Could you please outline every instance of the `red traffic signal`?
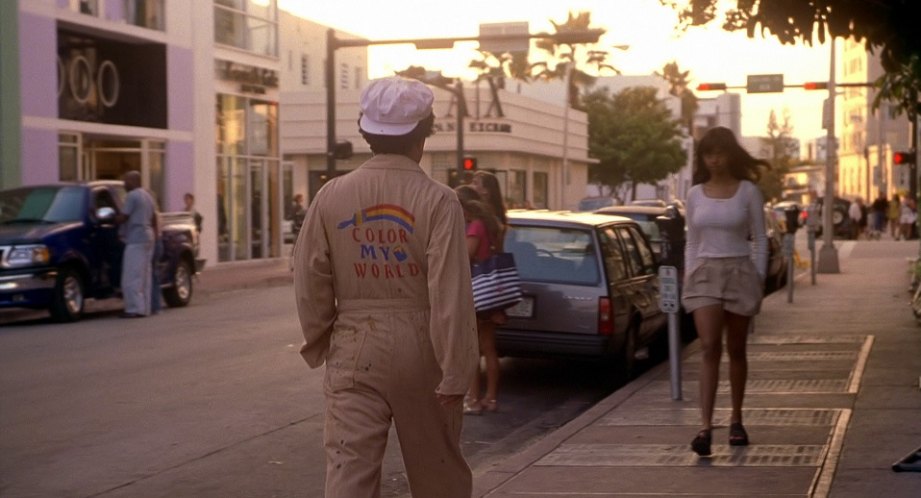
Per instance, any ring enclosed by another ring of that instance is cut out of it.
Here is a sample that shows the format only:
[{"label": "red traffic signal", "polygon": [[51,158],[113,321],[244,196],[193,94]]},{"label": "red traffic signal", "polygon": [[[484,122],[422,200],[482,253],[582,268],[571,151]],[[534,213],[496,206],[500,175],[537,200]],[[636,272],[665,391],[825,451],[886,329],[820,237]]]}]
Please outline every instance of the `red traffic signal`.
[{"label": "red traffic signal", "polygon": [[905,164],[914,164],[916,161],[916,156],[915,152],[911,151],[898,151],[893,153],[893,163],[898,165]]},{"label": "red traffic signal", "polygon": [[699,91],[722,90],[726,90],[728,86],[724,83],[702,83],[697,86],[697,90]]},{"label": "red traffic signal", "polygon": [[470,156],[465,156],[462,163],[464,171],[473,171],[477,169],[477,158]]},{"label": "red traffic signal", "polygon": [[828,88],[828,82],[807,82],[802,86],[807,90],[823,90]]}]

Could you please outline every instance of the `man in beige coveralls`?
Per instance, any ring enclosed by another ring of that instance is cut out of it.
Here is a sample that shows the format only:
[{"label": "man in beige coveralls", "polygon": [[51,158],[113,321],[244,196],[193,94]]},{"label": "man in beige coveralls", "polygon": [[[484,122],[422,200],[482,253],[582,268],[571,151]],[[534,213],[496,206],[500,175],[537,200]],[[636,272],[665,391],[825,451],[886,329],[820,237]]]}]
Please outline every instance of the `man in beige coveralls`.
[{"label": "man in beige coveralls", "polygon": [[352,173],[332,180],[318,192],[309,209],[296,244],[294,259],[296,301],[305,341],[300,353],[313,369],[327,363],[324,387],[327,404],[324,442],[327,456],[326,497],[359,498],[380,496],[381,465],[391,421],[395,424],[413,497],[420,498],[470,498],[472,476],[459,447],[463,397],[478,362],[478,346],[462,211],[454,191],[428,177],[419,166],[426,138],[433,132],[432,92],[421,82],[395,77],[372,81],[361,97],[360,131],[375,155]]}]

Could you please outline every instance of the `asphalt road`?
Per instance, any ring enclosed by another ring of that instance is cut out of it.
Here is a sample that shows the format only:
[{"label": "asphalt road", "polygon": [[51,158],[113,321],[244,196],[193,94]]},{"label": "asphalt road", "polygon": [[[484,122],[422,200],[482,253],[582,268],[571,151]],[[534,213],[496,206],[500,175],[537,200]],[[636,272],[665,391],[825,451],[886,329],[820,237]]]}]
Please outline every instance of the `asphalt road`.
[{"label": "asphalt road", "polygon": [[[53,324],[40,313],[2,312],[0,319],[0,490],[3,497],[272,497],[321,496],[324,477],[322,370],[309,370],[297,353],[300,339],[290,286],[198,296],[187,309],[167,309],[156,317],[134,320],[118,319],[119,301],[96,303],[83,321],[72,324]],[[463,436],[465,453],[473,469],[521,449],[546,433],[566,423],[613,390],[602,369],[591,365],[552,361],[503,359],[500,413],[466,418]],[[392,431],[384,467],[383,496],[394,497],[408,493],[397,442]]]}]

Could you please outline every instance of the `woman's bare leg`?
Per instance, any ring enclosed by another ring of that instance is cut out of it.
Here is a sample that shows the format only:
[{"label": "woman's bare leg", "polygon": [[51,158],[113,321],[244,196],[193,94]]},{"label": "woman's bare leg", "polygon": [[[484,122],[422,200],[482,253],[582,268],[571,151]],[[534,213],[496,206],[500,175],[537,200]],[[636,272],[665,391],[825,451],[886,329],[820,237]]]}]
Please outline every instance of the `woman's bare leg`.
[{"label": "woman's bare leg", "polygon": [[717,304],[700,308],[692,311],[700,342],[702,354],[701,370],[699,375],[700,393],[700,406],[703,429],[711,430],[712,422],[712,417],[719,375],[720,362],[722,351],[722,331],[724,324],[724,312],[721,305]]}]

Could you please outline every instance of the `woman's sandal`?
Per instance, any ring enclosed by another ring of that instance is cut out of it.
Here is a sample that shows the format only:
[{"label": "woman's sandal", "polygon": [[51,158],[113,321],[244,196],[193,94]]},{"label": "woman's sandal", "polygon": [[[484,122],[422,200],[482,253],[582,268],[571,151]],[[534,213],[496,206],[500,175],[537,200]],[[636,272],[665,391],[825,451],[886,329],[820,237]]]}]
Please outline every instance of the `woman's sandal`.
[{"label": "woman's sandal", "polygon": [[705,429],[700,431],[692,441],[691,446],[692,450],[700,456],[708,456],[712,454],[711,447],[712,437],[711,430]]},{"label": "woman's sandal", "polygon": [[734,422],[730,424],[729,431],[729,444],[732,446],[747,446],[749,443],[748,435],[744,427],[741,422]]},{"label": "woman's sandal", "polygon": [[497,412],[498,408],[497,399],[484,399],[479,401],[482,411],[491,412]]},{"label": "woman's sandal", "polygon": [[463,414],[468,415],[482,415],[484,409],[482,403],[478,400],[471,398],[465,397],[463,403]]}]

